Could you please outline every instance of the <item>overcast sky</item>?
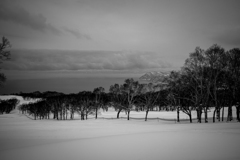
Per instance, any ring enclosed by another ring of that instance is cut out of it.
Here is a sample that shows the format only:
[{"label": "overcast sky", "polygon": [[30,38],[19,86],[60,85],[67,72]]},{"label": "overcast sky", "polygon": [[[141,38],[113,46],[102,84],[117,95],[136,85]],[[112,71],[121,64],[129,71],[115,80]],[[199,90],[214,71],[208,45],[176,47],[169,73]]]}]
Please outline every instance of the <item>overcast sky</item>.
[{"label": "overcast sky", "polygon": [[[123,78],[138,77],[148,71],[154,71],[177,70],[183,65],[190,52],[194,51],[197,46],[206,49],[213,44],[219,44],[227,50],[236,47],[240,48],[240,12],[239,8],[240,4],[240,0],[0,0],[0,37],[4,36],[9,39],[12,45],[11,49],[12,57],[10,61],[1,64],[2,71],[6,74],[9,82],[1,90],[6,93],[9,90],[18,92],[19,90],[13,88],[11,83],[23,90],[30,80],[38,80],[41,87],[40,79],[49,79],[53,80],[79,78],[105,78],[106,81],[112,78]],[[92,90],[94,88],[84,85],[81,89],[81,84],[77,84],[80,86],[77,90],[86,89]],[[39,89],[32,84],[27,91]],[[27,82],[18,85],[18,79]],[[103,84],[101,79],[97,85],[95,81],[93,86]],[[49,84],[44,86],[48,91]],[[66,89],[67,80],[64,83]],[[61,89],[61,86],[54,86]],[[58,91],[65,91],[63,88]]]}]

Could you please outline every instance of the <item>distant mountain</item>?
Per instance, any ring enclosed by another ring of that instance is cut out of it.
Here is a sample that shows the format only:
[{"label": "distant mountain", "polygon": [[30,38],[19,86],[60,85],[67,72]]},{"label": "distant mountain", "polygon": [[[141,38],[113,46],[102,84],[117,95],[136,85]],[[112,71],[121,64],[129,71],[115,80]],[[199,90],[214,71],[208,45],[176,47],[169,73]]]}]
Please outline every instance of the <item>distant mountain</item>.
[{"label": "distant mountain", "polygon": [[140,80],[145,81],[151,82],[154,83],[159,83],[163,82],[166,77],[169,76],[169,72],[162,72],[154,71],[152,72],[148,72],[144,74],[144,75],[139,78]]}]

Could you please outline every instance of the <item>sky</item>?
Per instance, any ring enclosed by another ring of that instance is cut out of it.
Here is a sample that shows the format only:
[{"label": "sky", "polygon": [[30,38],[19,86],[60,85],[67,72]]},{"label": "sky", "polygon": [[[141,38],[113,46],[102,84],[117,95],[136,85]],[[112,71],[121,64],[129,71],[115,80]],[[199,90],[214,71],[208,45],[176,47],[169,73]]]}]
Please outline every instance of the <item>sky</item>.
[{"label": "sky", "polygon": [[11,59],[0,64],[1,71],[6,75],[7,79],[4,86],[0,87],[0,94],[7,94],[11,93],[54,90],[66,93],[75,93],[84,90],[92,90],[96,87],[104,86],[107,92],[110,85],[117,83],[123,83],[125,78],[133,78],[137,79],[145,73],[151,71],[162,71],[179,70],[189,55],[198,46],[204,49],[208,48],[214,44],[220,45],[227,50],[240,47],[240,12],[239,8],[240,4],[240,0],[194,0],[40,0],[0,0],[0,37],[4,36],[11,42]]}]

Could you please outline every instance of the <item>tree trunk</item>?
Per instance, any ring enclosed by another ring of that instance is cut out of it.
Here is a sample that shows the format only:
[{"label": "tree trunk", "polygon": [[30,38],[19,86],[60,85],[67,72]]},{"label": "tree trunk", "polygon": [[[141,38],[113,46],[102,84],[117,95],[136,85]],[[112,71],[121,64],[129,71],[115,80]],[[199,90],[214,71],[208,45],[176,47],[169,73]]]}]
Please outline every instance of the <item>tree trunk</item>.
[{"label": "tree trunk", "polygon": [[202,119],[202,108],[200,112],[199,115],[200,113],[199,117],[200,119],[199,118],[199,123],[203,122],[201,121]]},{"label": "tree trunk", "polygon": [[55,119],[59,120],[57,119],[59,119],[58,116],[58,111],[56,111],[55,114]]},{"label": "tree trunk", "polygon": [[62,108],[62,116],[61,114],[62,120],[65,120],[65,110],[66,109]]},{"label": "tree trunk", "polygon": [[180,122],[180,110],[178,106],[177,109],[177,122]]},{"label": "tree trunk", "polygon": [[205,123],[208,123],[208,111],[207,106],[204,110],[205,114]]},{"label": "tree trunk", "polygon": [[191,112],[190,110],[189,117],[190,123],[192,123],[192,117]]},{"label": "tree trunk", "polygon": [[199,109],[197,108],[196,107],[197,117],[198,123],[199,121]]},{"label": "tree trunk", "polygon": [[95,113],[96,111],[95,115],[95,119],[97,119],[98,113],[97,114],[98,110],[98,107],[96,105],[96,108]]},{"label": "tree trunk", "polygon": [[53,114],[53,119],[56,119],[56,114],[54,109]]},{"label": "tree trunk", "polygon": [[74,117],[74,112],[72,112],[71,114],[71,118],[73,121]]},{"label": "tree trunk", "polygon": [[215,119],[216,107],[213,113],[213,123],[215,123]]},{"label": "tree trunk", "polygon": [[232,107],[231,103],[228,107],[228,112],[227,121],[232,121],[233,118],[232,113]]},{"label": "tree trunk", "polygon": [[149,109],[146,110],[145,121],[147,121],[147,117],[148,115]]},{"label": "tree trunk", "polygon": [[129,109],[127,113],[128,115],[127,120],[130,120],[130,111]]},{"label": "tree trunk", "polygon": [[199,123],[203,122],[201,121],[202,119],[202,104],[200,104],[199,109],[199,121],[198,119]]},{"label": "tree trunk", "polygon": [[62,120],[63,116],[62,118],[63,113],[61,112],[63,112],[61,107],[60,116],[60,120]]},{"label": "tree trunk", "polygon": [[84,113],[85,112],[81,111],[81,120],[84,120]]},{"label": "tree trunk", "polygon": [[222,121],[224,121],[224,106],[222,109]]},{"label": "tree trunk", "polygon": [[217,111],[217,118],[220,123],[220,109],[222,108],[218,108]]},{"label": "tree trunk", "polygon": [[117,114],[117,119],[119,119],[119,115],[122,110],[122,108],[120,109],[119,110]]},{"label": "tree trunk", "polygon": [[237,103],[236,108],[236,113],[237,121],[240,122],[240,107]]},{"label": "tree trunk", "polygon": [[217,88],[216,81],[217,81],[215,77],[214,82],[214,95],[215,107],[213,119],[213,124],[215,121],[215,116],[217,110],[217,119],[218,117],[218,107],[217,94]]},{"label": "tree trunk", "polygon": [[198,108],[197,108],[196,112],[197,110],[197,115],[198,123],[202,123],[201,122],[202,108],[200,107]]},{"label": "tree trunk", "polygon": [[56,111],[54,109],[53,114],[53,119],[54,119],[58,118],[56,116]]},{"label": "tree trunk", "polygon": [[65,119],[67,120],[67,114],[68,116],[67,109],[66,107],[65,111],[65,115],[66,115]]}]

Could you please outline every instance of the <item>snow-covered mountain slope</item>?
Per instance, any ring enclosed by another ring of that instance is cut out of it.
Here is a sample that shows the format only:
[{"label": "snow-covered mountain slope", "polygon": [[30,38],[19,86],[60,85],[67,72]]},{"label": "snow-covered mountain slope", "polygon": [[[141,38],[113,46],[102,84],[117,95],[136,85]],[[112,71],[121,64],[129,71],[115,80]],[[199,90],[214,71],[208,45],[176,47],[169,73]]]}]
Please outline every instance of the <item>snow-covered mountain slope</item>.
[{"label": "snow-covered mountain slope", "polygon": [[140,80],[145,81],[151,82],[153,83],[157,83],[164,82],[164,80],[168,75],[169,77],[169,72],[154,71],[152,72],[148,72],[144,74],[144,75],[139,78]]}]

